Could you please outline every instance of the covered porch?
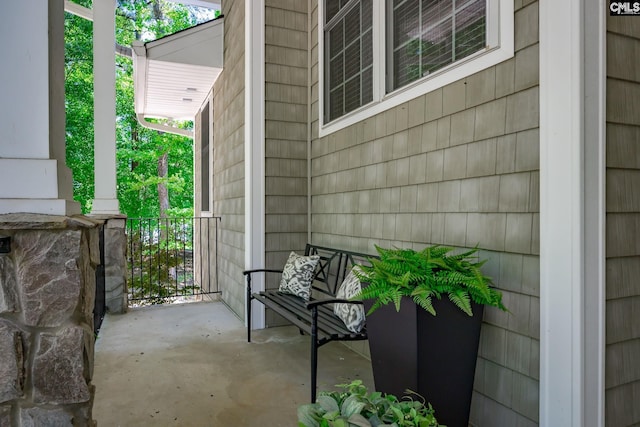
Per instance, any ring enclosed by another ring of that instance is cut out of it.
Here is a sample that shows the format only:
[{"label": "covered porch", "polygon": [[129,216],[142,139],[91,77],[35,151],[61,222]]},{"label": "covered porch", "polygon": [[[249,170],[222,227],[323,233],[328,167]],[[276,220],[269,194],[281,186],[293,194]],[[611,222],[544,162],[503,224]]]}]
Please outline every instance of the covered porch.
[{"label": "covered porch", "polygon": [[[296,423],[296,407],[309,401],[310,370],[309,365],[309,337],[300,335],[296,328],[287,326],[253,331],[251,344],[246,342],[246,326],[221,301],[155,306],[133,309],[123,315],[107,315],[96,343],[93,383],[96,387],[93,416],[99,425],[118,426],[147,425],[177,426],[236,425],[292,426]],[[337,342],[331,342],[319,350],[318,390],[332,390],[334,385],[360,379],[372,389],[373,383],[370,361]]]}]

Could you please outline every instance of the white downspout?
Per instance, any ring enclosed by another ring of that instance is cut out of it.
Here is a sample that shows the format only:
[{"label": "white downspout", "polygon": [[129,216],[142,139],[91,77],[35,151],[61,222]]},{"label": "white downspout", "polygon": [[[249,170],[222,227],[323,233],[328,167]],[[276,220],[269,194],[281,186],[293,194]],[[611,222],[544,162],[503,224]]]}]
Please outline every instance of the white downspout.
[{"label": "white downspout", "polygon": [[312,236],[312,193],[311,195],[312,183],[311,174],[312,170],[311,166],[312,156],[312,141],[313,137],[312,132],[312,92],[311,88],[312,84],[312,71],[311,73],[312,63],[312,1],[308,0],[307,5],[307,25],[308,49],[307,72],[307,242],[311,242]]},{"label": "white downspout", "polygon": [[141,113],[137,113],[136,117],[141,126],[150,129],[162,132],[170,133],[174,134],[188,137],[193,139],[194,135],[193,131],[190,130],[177,128],[172,126],[166,125],[159,123],[155,123],[147,121],[145,115]]}]

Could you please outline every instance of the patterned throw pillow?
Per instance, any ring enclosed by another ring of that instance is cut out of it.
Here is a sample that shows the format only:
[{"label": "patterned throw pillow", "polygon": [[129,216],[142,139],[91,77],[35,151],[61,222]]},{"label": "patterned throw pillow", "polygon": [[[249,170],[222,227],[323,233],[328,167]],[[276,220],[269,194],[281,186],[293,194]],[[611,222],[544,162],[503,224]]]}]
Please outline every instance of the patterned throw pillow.
[{"label": "patterned throw pillow", "polygon": [[[336,303],[334,306],[334,312],[344,323],[348,330],[358,334],[365,324],[365,311],[363,305],[357,304]],[[357,267],[355,265],[341,284],[335,298],[344,299],[349,299],[359,293],[361,289],[361,283],[354,271]]]},{"label": "patterned throw pillow", "polygon": [[319,261],[320,255],[304,256],[299,255],[292,251],[284,267],[279,288],[280,292],[293,294],[308,301],[311,293],[311,284],[313,280],[314,272]]}]

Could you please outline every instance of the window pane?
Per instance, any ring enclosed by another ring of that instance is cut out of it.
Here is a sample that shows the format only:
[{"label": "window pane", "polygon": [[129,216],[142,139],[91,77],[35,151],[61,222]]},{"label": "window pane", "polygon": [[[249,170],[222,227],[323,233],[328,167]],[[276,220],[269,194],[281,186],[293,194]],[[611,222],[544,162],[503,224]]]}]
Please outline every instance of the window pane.
[{"label": "window pane", "polygon": [[344,71],[345,80],[350,78],[356,74],[360,72],[361,68],[360,63],[360,41],[358,40],[347,48],[345,52]]},{"label": "window pane", "polygon": [[394,10],[393,23],[394,27],[393,36],[393,41],[394,49],[405,43],[412,38],[416,38],[419,34],[420,23],[419,22],[419,0],[407,0],[401,4]]},{"label": "window pane", "polygon": [[393,6],[392,28],[393,42],[386,47],[392,51],[389,58],[394,63],[389,66],[393,73],[390,90],[396,89],[442,68],[484,48],[486,43],[486,0],[388,0]]},{"label": "window pane", "polygon": [[330,82],[329,89],[332,90],[336,87],[342,84],[344,80],[343,76],[344,72],[344,62],[342,53],[333,59],[330,63]]},{"label": "window pane", "polygon": [[344,42],[343,26],[343,22],[339,22],[336,26],[329,30],[329,58],[332,58],[343,51],[344,47],[343,40]]},{"label": "window pane", "polygon": [[372,27],[372,0],[363,0],[361,8],[362,8],[362,32],[364,32]]},{"label": "window pane", "polygon": [[347,81],[345,85],[345,91],[344,95],[345,99],[345,113],[352,111],[357,108],[361,105],[360,75],[356,75],[355,77]]},{"label": "window pane", "polygon": [[393,60],[394,64],[394,88],[400,87],[423,76],[420,67],[420,41],[416,39],[403,47],[395,51]]},{"label": "window pane", "polygon": [[422,0],[422,15],[423,29],[424,29],[437,24],[445,18],[450,18],[453,11],[453,5],[451,0]]},{"label": "window pane", "polygon": [[344,20],[344,29],[345,27],[344,42],[345,46],[350,44],[357,39],[360,33],[360,8],[355,6],[346,16]]},{"label": "window pane", "polygon": [[452,20],[447,20],[435,27],[433,27],[424,34],[422,44],[422,68],[423,76],[453,62],[452,53]]},{"label": "window pane", "polygon": [[362,90],[362,105],[365,105],[373,100],[373,76],[372,71],[374,70],[370,67],[364,71],[362,75],[362,80],[361,84]]},{"label": "window pane", "polygon": [[485,8],[486,6],[484,2],[474,2],[456,15],[456,30],[455,39],[456,59],[460,59],[469,55],[483,48],[486,44],[486,31]]},{"label": "window pane", "polygon": [[338,12],[340,8],[340,1],[338,0],[327,0],[326,3],[326,18],[325,23],[328,23]]},{"label": "window pane", "polygon": [[340,117],[345,113],[343,107],[344,103],[343,90],[343,86],[339,86],[339,87],[330,93],[330,112],[329,114],[330,120]]},{"label": "window pane", "polygon": [[370,28],[362,37],[362,68],[366,68],[368,66],[372,65],[373,61],[372,48],[372,31]]}]

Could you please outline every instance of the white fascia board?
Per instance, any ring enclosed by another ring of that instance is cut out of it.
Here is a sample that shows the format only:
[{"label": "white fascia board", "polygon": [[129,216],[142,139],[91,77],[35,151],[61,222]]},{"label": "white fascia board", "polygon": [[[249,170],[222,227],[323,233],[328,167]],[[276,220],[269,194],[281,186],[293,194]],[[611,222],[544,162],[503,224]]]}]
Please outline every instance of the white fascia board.
[{"label": "white fascia board", "polygon": [[137,114],[141,114],[145,112],[147,74],[148,70],[147,65],[146,48],[142,42],[138,41],[133,41],[132,46],[133,74],[134,84],[134,109]]}]

